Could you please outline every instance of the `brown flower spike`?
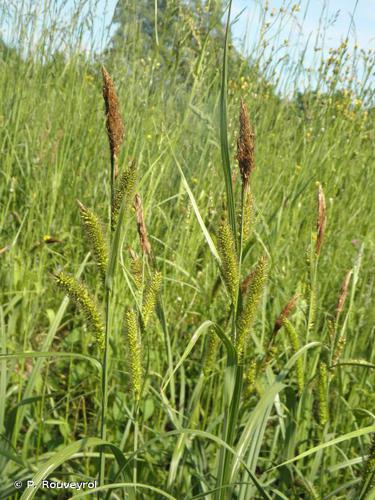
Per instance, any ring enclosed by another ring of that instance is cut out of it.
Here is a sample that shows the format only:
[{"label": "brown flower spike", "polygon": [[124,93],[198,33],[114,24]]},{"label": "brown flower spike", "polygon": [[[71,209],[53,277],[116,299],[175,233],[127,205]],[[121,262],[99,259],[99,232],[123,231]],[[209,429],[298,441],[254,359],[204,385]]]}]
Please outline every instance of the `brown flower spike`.
[{"label": "brown flower spike", "polygon": [[342,283],[338,300],[336,307],[336,320],[338,317],[343,309],[347,296],[350,282],[353,272],[351,269],[346,275]]},{"label": "brown flower spike", "polygon": [[249,115],[247,107],[243,100],[241,99],[239,120],[240,126],[239,136],[237,140],[237,159],[242,179],[243,187],[246,188],[248,184],[250,175],[255,167],[254,154],[255,136],[250,124]]},{"label": "brown flower spike", "polygon": [[137,192],[134,201],[134,206],[136,213],[136,218],[138,234],[139,234],[142,253],[151,256],[152,254],[151,246],[148,237],[147,231],[144,220],[141,197]]},{"label": "brown flower spike", "polygon": [[103,83],[103,96],[105,104],[106,120],[106,125],[110,148],[111,156],[114,172],[114,177],[116,178],[118,174],[118,159],[120,148],[122,144],[124,136],[124,127],[120,111],[119,102],[112,79],[104,67],[102,67]]},{"label": "brown flower spike", "polygon": [[283,321],[288,318],[292,310],[293,310],[300,295],[296,293],[292,298],[285,306],[275,322],[273,333],[274,334],[275,334],[280,330],[283,325]]}]

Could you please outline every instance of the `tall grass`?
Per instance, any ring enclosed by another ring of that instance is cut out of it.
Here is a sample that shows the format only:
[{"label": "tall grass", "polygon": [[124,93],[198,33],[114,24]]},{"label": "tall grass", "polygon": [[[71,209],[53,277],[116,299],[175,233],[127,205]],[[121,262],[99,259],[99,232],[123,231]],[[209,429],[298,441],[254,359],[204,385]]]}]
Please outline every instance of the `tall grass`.
[{"label": "tall grass", "polygon": [[[284,96],[271,76],[278,58],[263,51],[261,38],[249,70],[245,59],[232,64],[232,47],[206,51],[212,39],[183,42],[185,79],[178,78],[180,59],[166,68],[160,48],[164,33],[158,32],[159,47],[148,60],[143,53],[142,36],[135,26],[126,60],[81,53],[76,25],[68,57],[53,54],[54,43],[43,32],[33,52],[1,51],[1,99],[0,270],[1,287],[0,328],[0,464],[1,498],[59,497],[59,491],[25,488],[26,479],[101,480],[100,492],[116,498],[303,498],[372,498],[374,413],[374,308],[371,300],[374,286],[374,224],[372,219],[374,116],[370,75],[375,65],[371,54],[356,51],[351,68],[359,82],[344,72],[349,58],[348,45],[342,45],[317,65],[318,78],[303,95]],[[108,149],[100,67],[104,61],[115,86],[124,127],[124,145]],[[255,136],[254,166],[249,180],[252,203],[246,204],[245,176],[235,160],[241,98],[248,107],[249,121]],[[84,315],[73,301],[79,290],[70,288],[70,301],[57,289],[52,275],[67,275],[90,289],[80,300]],[[136,189],[124,204],[118,192],[134,178],[135,165],[138,179]],[[95,334],[102,332],[92,308],[99,310],[107,334],[103,348]],[[297,79],[304,72],[302,60],[298,71],[287,73],[287,66],[277,74]],[[177,21],[183,33],[193,20],[181,17]],[[15,18],[14,33],[26,23],[25,18]],[[22,490],[16,491],[13,480],[23,480]],[[250,213],[250,231],[242,230]]]}]

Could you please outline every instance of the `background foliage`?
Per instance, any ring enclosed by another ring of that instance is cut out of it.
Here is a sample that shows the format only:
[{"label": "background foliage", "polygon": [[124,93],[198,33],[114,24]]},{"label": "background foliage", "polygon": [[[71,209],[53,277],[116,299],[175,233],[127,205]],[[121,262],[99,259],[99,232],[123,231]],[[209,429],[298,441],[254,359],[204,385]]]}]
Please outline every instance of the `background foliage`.
[{"label": "background foliage", "polygon": [[[109,158],[102,99],[100,65],[104,63],[116,84],[125,124],[125,142],[119,164],[136,159],[146,225],[158,269],[163,273],[161,300],[163,314],[155,315],[143,346],[147,377],[139,410],[138,482],[157,487],[179,498],[204,495],[215,486],[217,449],[222,445],[203,436],[187,436],[182,446],[178,435],[183,427],[220,437],[225,351],[221,347],[212,373],[203,376],[205,334],[196,341],[197,330],[208,319],[224,325],[229,301],[222,285],[213,301],[211,294],[219,273],[197,222],[177,164],[181,166],[209,232],[215,241],[223,206],[225,190],[220,158],[219,104],[225,28],[223,21],[224,5],[219,2],[158,1],[156,12],[152,2],[124,0],[115,8],[113,36],[102,54],[79,50],[81,20],[73,20],[65,38],[66,50],[55,46],[62,32],[35,27],[36,43],[26,46],[31,33],[20,36],[18,46],[0,42],[1,127],[0,240],[1,305],[0,310],[0,369],[1,499],[16,494],[11,484],[14,479],[30,477],[78,439],[99,436],[100,377],[95,364],[72,355],[98,356],[94,338],[77,310],[56,287],[51,274],[62,268],[71,274],[80,271],[98,298],[102,297],[102,287],[82,234],[76,198],[96,212],[104,220],[108,220]],[[360,498],[370,439],[359,430],[374,425],[374,271],[373,172],[374,162],[373,53],[352,49],[345,42],[317,65],[317,79],[306,92],[298,90],[297,78],[304,69],[302,58],[298,72],[291,72],[277,59],[277,46],[270,56],[265,35],[248,61],[229,41],[228,70],[228,131],[233,178],[237,171],[235,156],[240,98],[247,103],[256,136],[256,168],[250,180],[256,203],[256,217],[243,269],[250,272],[260,255],[268,255],[271,269],[253,330],[249,356],[260,360],[279,312],[297,291],[302,295],[290,319],[296,327],[301,347],[314,340],[324,345],[303,355],[307,394],[302,404],[297,396],[296,373],[292,368],[266,414],[258,455],[249,446],[242,457],[273,498]],[[118,282],[119,291],[111,343],[107,440],[121,449],[128,461],[134,448],[133,406],[123,329],[123,309],[133,303],[125,277],[130,273],[129,245],[140,255],[134,212],[129,208],[126,218]],[[317,405],[319,354],[330,344],[329,333],[343,279],[350,268],[354,271],[339,327],[345,330],[346,343],[340,360],[357,360],[334,371],[329,393],[329,422],[320,426]],[[307,287],[309,278],[305,255],[316,229],[316,182],[323,184],[327,205],[327,229],[319,262],[317,285],[317,320],[307,339],[306,328]],[[277,335],[272,361],[251,390],[243,394],[239,418],[237,440],[254,413],[254,408],[292,357],[293,351],[284,328]],[[77,447],[72,458],[57,469],[56,477],[93,478],[97,473],[97,449],[85,454]],[[359,435],[280,468],[269,469],[319,445],[358,430]],[[35,13],[20,11],[12,18],[14,33],[32,31]],[[251,485],[233,489],[237,498],[258,498],[258,490]],[[109,457],[107,463],[107,483],[118,482],[118,464]],[[279,87],[286,74],[296,90],[288,96]],[[138,489],[138,498],[160,498],[161,493]],[[47,350],[55,355],[40,358],[20,354]],[[241,467],[235,481],[251,481]],[[241,194],[239,178],[234,184],[237,200]],[[175,480],[171,482],[171,467],[178,462]],[[120,498],[122,489],[112,491]]]}]

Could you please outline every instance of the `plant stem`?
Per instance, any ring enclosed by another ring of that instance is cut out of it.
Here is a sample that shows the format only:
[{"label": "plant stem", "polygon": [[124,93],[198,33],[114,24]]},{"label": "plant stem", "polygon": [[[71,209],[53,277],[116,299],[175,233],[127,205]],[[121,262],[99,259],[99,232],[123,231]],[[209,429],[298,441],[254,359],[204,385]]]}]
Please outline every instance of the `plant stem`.
[{"label": "plant stem", "polygon": [[[108,287],[106,291],[105,301],[106,313],[105,342],[105,346],[103,354],[102,373],[102,397],[101,420],[101,439],[106,440],[106,418],[108,395],[108,361],[109,339],[110,317],[110,312],[111,292]],[[99,483],[101,487],[104,484],[105,470],[105,454],[102,449],[100,452],[100,462]]]},{"label": "plant stem", "polygon": [[[107,275],[105,286],[105,345],[103,354],[102,371],[102,395],[101,418],[101,439],[106,440],[106,418],[108,399],[108,362],[109,340],[109,335],[111,320],[111,309],[112,287],[112,279],[109,280]],[[109,208],[110,208],[109,232],[110,244],[110,249],[112,250],[112,206],[114,198],[115,188],[115,179],[116,157],[111,156],[110,183],[111,195]],[[105,473],[105,454],[103,449],[101,449],[100,454],[99,485],[104,485]],[[111,266],[108,267],[107,274],[111,272]]]},{"label": "plant stem", "polygon": [[[234,366],[235,374],[235,383],[230,403],[225,410],[223,430],[223,440],[230,446],[232,446],[235,438],[237,427],[238,413],[243,382],[243,367],[239,365]],[[226,448],[221,448],[216,486],[219,488],[227,484],[230,477],[230,454]],[[219,489],[215,495],[216,500],[222,500],[226,498],[231,499],[231,489],[226,494],[224,489]]]}]

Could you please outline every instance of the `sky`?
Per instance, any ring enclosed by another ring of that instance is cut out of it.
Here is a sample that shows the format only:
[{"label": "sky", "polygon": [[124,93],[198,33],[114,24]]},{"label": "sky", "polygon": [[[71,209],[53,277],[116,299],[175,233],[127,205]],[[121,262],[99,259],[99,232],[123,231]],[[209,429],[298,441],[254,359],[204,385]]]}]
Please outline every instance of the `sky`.
[{"label": "sky", "polygon": [[[246,55],[251,56],[256,42],[259,38],[260,21],[261,15],[267,4],[266,21],[271,23],[267,31],[267,37],[275,47],[281,47],[277,54],[287,56],[291,63],[296,62],[307,40],[309,41],[304,64],[313,67],[323,52],[327,56],[330,48],[337,48],[349,33],[349,50],[353,50],[354,43],[358,44],[358,48],[375,50],[375,0],[232,0],[232,32],[236,46]],[[80,43],[80,49],[100,51],[106,44],[110,37],[109,28],[117,0],[23,0],[0,4],[0,36],[7,42],[13,38],[16,44],[20,39],[11,22],[4,21],[4,15],[9,9],[8,20],[13,16],[18,16],[22,27],[31,33],[31,40],[25,45],[33,50],[37,45],[37,33],[43,28],[39,13],[41,6],[48,5],[47,21],[62,31],[61,39],[67,48],[78,38],[82,25],[86,27]],[[27,12],[28,4],[34,11],[34,17]],[[25,12],[20,15],[20,5],[25,6]],[[326,28],[323,33],[320,28],[323,24]],[[324,23],[320,21],[323,12]],[[76,23],[74,28],[72,22],[72,17]],[[12,14],[11,5],[15,6]],[[77,9],[78,4],[84,8]],[[280,14],[280,8],[285,11]]]},{"label": "sky", "polygon": [[[232,26],[232,32],[239,46],[244,50],[249,49],[255,38],[259,23],[260,3],[264,7],[267,2],[269,6],[268,12],[276,11],[283,7],[291,12],[294,5],[300,8],[294,12],[295,22],[290,18],[290,22],[281,34],[286,39],[292,26],[295,31],[303,30],[304,38],[311,34],[316,35],[320,22],[320,16],[324,7],[325,18],[328,22],[326,38],[326,48],[337,47],[347,35],[350,27],[350,37],[357,42],[360,48],[367,49],[371,48],[375,50],[375,0],[301,0],[297,1],[287,0],[239,0],[233,0],[232,7],[232,19],[239,18]],[[96,16],[97,24],[96,30],[98,34],[105,26],[109,26],[117,0],[99,0],[97,6],[98,15]],[[240,42],[247,38],[247,47]]]},{"label": "sky", "polygon": [[[319,21],[323,6],[325,6],[325,16],[329,23],[326,40],[327,49],[337,47],[347,35],[350,26],[350,36],[358,43],[359,47],[366,49],[371,48],[375,49],[375,0],[332,0],[328,1],[318,0],[303,0],[299,2],[275,0],[269,0],[269,11],[288,5],[290,11],[294,5],[299,6],[299,10],[295,15],[296,19],[295,28],[302,27],[305,37],[310,33],[316,34],[319,26]],[[233,30],[234,35],[240,39],[247,35],[251,40],[251,26],[247,22],[252,20],[254,11],[259,11],[257,5],[267,3],[253,0],[233,0],[233,18],[242,12],[239,20]],[[285,29],[286,36],[289,29]]]}]

